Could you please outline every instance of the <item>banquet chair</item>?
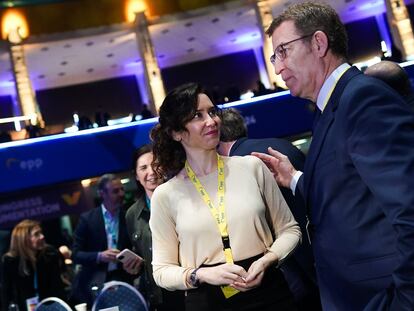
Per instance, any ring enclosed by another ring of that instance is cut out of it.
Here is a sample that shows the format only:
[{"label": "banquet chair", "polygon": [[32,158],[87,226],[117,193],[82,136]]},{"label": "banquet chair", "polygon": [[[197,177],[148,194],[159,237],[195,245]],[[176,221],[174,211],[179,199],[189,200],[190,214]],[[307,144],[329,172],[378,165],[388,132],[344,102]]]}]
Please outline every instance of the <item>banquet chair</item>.
[{"label": "banquet chair", "polygon": [[106,283],[105,283],[101,291],[98,295],[92,307],[92,311],[100,311],[98,310],[114,307],[118,307],[120,311],[148,311],[148,307],[144,298],[139,292],[139,291],[132,286],[124,282],[116,281],[111,281]]},{"label": "banquet chair", "polygon": [[56,297],[48,297],[39,302],[40,303],[36,306],[35,311],[72,311],[71,307],[65,302],[61,299]]}]

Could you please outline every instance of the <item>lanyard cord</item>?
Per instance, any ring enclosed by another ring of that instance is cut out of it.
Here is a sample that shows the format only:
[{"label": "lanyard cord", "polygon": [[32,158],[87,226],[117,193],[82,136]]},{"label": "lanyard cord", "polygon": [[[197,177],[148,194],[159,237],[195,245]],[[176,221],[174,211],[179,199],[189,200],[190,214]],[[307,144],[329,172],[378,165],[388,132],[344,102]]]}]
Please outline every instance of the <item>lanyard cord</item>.
[{"label": "lanyard cord", "polygon": [[224,163],[220,156],[217,154],[218,183],[218,189],[217,193],[218,197],[218,207],[216,208],[213,204],[207,192],[195,174],[187,160],[185,163],[185,169],[189,178],[201,196],[203,200],[209,208],[210,212],[212,216],[215,220],[221,235],[223,244],[223,248],[225,257],[227,263],[234,263],[231,249],[229,237],[227,229],[227,221],[225,211],[224,197],[225,193],[224,172]]},{"label": "lanyard cord", "polygon": [[34,273],[33,283],[36,296],[38,295],[38,276],[37,271],[35,268]]},{"label": "lanyard cord", "polygon": [[[218,185],[217,195],[218,197],[218,209],[214,206],[207,192],[197,177],[186,159],[185,165],[185,169],[189,178],[201,196],[203,200],[209,208],[210,212],[212,216],[215,220],[221,235],[226,263],[233,264],[234,262],[228,233],[227,228],[227,221],[225,211],[225,202],[224,204],[225,188],[224,163],[221,157],[217,154]],[[228,298],[240,292],[239,291],[229,286],[221,286],[221,289],[225,297]]]}]

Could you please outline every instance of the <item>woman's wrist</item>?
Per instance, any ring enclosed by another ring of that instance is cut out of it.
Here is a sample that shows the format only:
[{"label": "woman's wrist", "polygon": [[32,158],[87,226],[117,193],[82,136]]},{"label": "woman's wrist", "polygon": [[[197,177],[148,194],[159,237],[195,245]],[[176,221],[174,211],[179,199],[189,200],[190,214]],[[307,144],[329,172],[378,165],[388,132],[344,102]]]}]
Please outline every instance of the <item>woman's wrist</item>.
[{"label": "woman's wrist", "polygon": [[266,253],[260,258],[257,260],[259,261],[264,265],[265,269],[273,265],[276,265],[278,262],[278,256],[274,253],[270,251]]},{"label": "woman's wrist", "polygon": [[192,270],[189,276],[189,284],[194,287],[198,287],[200,285],[200,281],[199,277],[197,273],[200,268],[196,268]]}]

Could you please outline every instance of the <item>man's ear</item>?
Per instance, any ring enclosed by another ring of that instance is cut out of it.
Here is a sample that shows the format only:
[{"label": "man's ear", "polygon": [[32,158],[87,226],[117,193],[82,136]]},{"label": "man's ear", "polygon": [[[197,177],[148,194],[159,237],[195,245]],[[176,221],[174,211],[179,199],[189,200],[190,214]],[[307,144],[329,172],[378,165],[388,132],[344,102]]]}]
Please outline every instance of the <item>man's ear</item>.
[{"label": "man's ear", "polygon": [[325,56],[329,48],[329,41],[327,35],[322,31],[319,30],[314,33],[312,43],[313,47],[316,52],[318,56],[323,57]]},{"label": "man's ear", "polygon": [[171,135],[174,140],[178,142],[181,142],[182,138],[180,132],[172,131]]}]

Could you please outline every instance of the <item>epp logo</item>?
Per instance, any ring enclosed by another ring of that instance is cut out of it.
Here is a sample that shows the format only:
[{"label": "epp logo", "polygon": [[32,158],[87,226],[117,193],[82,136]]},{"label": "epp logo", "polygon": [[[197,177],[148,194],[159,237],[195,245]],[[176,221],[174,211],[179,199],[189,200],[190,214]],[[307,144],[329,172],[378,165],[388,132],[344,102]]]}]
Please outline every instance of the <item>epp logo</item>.
[{"label": "epp logo", "polygon": [[251,124],[256,124],[257,122],[255,116],[256,115],[248,115],[250,116],[245,116],[244,119],[246,126],[253,125]]},{"label": "epp logo", "polygon": [[11,169],[13,166],[18,165],[22,171],[23,170],[28,171],[32,171],[40,169],[43,165],[43,160],[40,158],[24,160],[20,160],[15,158],[11,158],[7,159],[6,164],[7,168]]}]

